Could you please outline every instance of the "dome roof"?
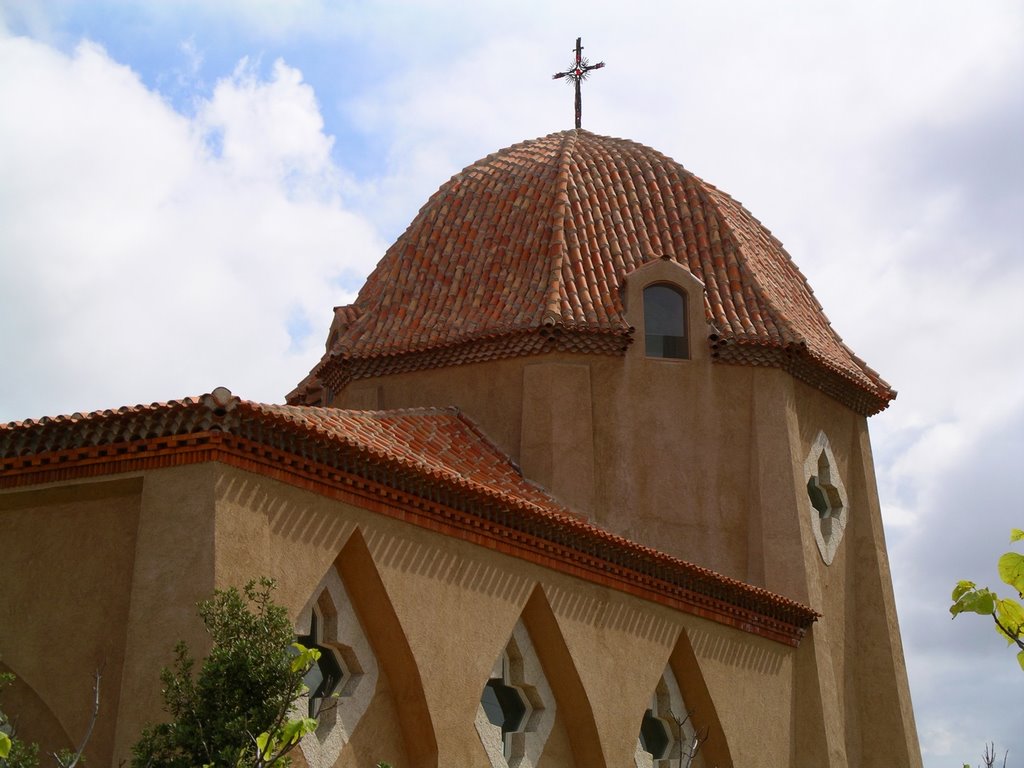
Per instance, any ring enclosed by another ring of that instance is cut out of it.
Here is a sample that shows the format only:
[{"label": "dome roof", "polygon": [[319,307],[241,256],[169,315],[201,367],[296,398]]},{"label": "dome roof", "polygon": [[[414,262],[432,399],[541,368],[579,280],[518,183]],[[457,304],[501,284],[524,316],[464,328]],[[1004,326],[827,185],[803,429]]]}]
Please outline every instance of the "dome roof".
[{"label": "dome roof", "polygon": [[626,323],[620,290],[628,273],[647,262],[663,257],[674,259],[704,284],[711,355],[716,361],[781,367],[866,414],[883,409],[896,393],[845,345],[830,325],[807,282],[776,238],[736,201],[650,147],[576,129],[517,144],[483,158],[452,177],[427,202],[373,271],[354,304],[337,309],[326,356],[311,374],[335,390],[353,378],[556,350],[622,355],[631,342],[633,329]]}]

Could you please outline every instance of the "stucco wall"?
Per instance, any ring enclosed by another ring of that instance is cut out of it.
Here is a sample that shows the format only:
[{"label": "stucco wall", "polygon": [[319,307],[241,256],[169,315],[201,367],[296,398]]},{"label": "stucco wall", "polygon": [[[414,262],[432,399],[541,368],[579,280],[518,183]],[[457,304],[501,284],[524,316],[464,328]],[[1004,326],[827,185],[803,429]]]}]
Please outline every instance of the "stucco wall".
[{"label": "stucco wall", "polygon": [[[385,709],[396,712],[400,730],[359,744],[363,722],[356,728],[350,750],[357,764],[385,759],[397,765],[488,765],[473,723],[483,687],[517,620],[523,617],[557,702],[558,716],[540,765],[628,765],[634,751],[639,724],[654,688],[684,631],[694,632],[699,669],[688,668],[693,680],[703,681],[705,659],[714,712],[697,712],[698,720],[714,723],[723,712],[722,756],[772,754],[784,765],[790,749],[790,707],[778,705],[790,698],[793,649],[550,571],[535,565],[255,476],[225,468],[218,480],[217,540],[253,537],[252,528],[266,528],[268,541],[217,567],[219,584],[236,583],[257,573],[270,573],[280,580],[280,599],[291,607],[303,605],[328,568],[338,567],[367,634],[389,690],[378,690],[376,699],[388,699]],[[755,716],[751,716],[750,686],[763,692]]]},{"label": "stucco wall", "polygon": [[137,477],[59,486],[0,495],[0,663],[18,677],[15,686],[4,695],[5,712],[17,717],[19,735],[41,744],[46,753],[77,744],[86,732],[92,709],[94,672],[101,670],[102,707],[86,756],[93,765],[105,765],[112,749],[125,653],[125,640],[142,482]]},{"label": "stucco wall", "polygon": [[[116,764],[126,757],[143,724],[161,718],[158,670],[171,662],[174,642],[184,638],[201,654],[205,639],[194,605],[212,591],[265,573],[279,580],[277,599],[297,615],[329,568],[337,568],[381,670],[369,706],[351,732],[336,765],[361,766],[387,760],[398,767],[488,765],[473,722],[483,687],[517,620],[524,621],[555,700],[557,714],[538,766],[630,766],[642,715],[666,664],[671,660],[696,721],[714,728],[716,764],[786,764],[791,751],[794,649],[551,571],[536,565],[224,465],[211,463],[147,472],[131,478],[1,494],[3,521],[26,556],[5,562],[4,595],[12,610],[34,603],[31,586],[16,574],[29,568],[53,609],[43,614],[12,613],[18,620],[0,627],[0,647],[8,664],[44,701],[69,741],[84,729],[94,659],[105,657],[103,714],[88,755],[95,765]],[[61,657],[81,680],[60,675],[36,649],[37,639],[61,635]],[[30,698],[15,692],[8,704],[13,712]],[[48,747],[54,736],[43,728],[38,735]],[[72,687],[82,692],[82,703],[67,694]],[[41,520],[50,534],[39,537]]]},{"label": "stucco wall", "polygon": [[[713,364],[698,332],[691,360],[647,359],[639,342],[623,357],[553,354],[423,371],[354,382],[339,395],[338,405],[357,405],[369,390],[382,408],[456,404],[478,423],[491,438],[519,462],[527,476],[600,525],[626,537],[808,604],[823,615],[792,671],[801,696],[792,716],[798,744],[792,759],[819,765],[920,764],[865,418],[779,369]],[[821,433],[826,436],[847,495],[846,527],[830,565],[824,562],[814,538],[815,515],[806,490],[805,461]],[[882,736],[893,748],[880,750]]]}]

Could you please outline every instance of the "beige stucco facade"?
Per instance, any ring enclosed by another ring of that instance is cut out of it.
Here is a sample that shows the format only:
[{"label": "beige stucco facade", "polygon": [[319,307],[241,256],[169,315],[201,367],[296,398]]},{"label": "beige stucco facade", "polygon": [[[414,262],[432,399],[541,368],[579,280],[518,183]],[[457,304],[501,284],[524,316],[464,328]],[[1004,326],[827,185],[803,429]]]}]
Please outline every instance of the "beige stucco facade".
[{"label": "beige stucco facade", "polygon": [[[261,572],[279,579],[279,599],[297,612],[330,567],[339,570],[382,670],[372,702],[339,759],[338,765],[366,765],[384,758],[399,766],[486,765],[472,722],[482,688],[516,621],[523,618],[550,680],[560,713],[539,765],[628,765],[635,747],[638,724],[662,669],[671,660],[696,720],[715,726],[705,755],[717,765],[871,765],[872,760],[823,762],[816,686],[800,679],[814,674],[820,624],[798,650],[682,614],[511,558],[216,463],[3,494],[0,498],[6,550],[17,555],[3,560],[3,614],[15,618],[0,630],[5,665],[22,680],[9,705],[25,713],[23,734],[47,744],[70,744],[86,727],[91,670],[100,665],[104,674],[102,714],[87,754],[94,764],[115,764],[127,755],[143,724],[160,717],[158,671],[171,660],[171,646],[179,637],[202,649],[204,640],[193,606],[215,588],[238,584]],[[843,719],[855,714],[840,706]]]},{"label": "beige stucco facade", "polygon": [[[4,708],[20,714],[22,735],[51,749],[72,745],[87,728],[94,670],[102,671],[102,707],[86,756],[92,766],[121,764],[145,725],[162,718],[159,675],[180,639],[200,654],[208,641],[194,608],[215,590],[271,576],[300,636],[318,615],[330,628],[350,670],[336,708],[304,743],[299,764],[356,768],[386,761],[399,768],[676,768],[637,748],[645,711],[684,710],[706,740],[694,767],[917,768],[921,763],[894,602],[865,414],[885,407],[895,394],[835,336],[789,257],[736,203],[640,145],[575,132],[513,147],[452,178],[393,247],[355,305],[337,308],[325,357],[282,406],[249,403],[219,389],[202,398],[0,427],[0,653],[0,668],[18,675]],[[645,350],[644,288],[666,284],[686,298],[686,359],[649,358]],[[531,708],[517,732],[504,736],[484,714],[481,694],[497,678],[520,690]],[[493,296],[512,316],[490,311]]]},{"label": "beige stucco facade", "polygon": [[15,618],[0,627],[5,666],[20,677],[7,707],[21,713],[22,735],[54,748],[72,744],[87,726],[92,670],[103,669],[102,710],[87,756],[94,765],[114,765],[127,756],[144,723],[160,719],[159,670],[170,663],[172,647],[179,638],[202,650],[205,638],[193,607],[215,588],[239,584],[259,573],[279,580],[278,599],[297,613],[330,568],[338,569],[381,670],[371,702],[335,764],[360,767],[385,759],[397,766],[487,765],[473,722],[482,689],[517,620],[525,623],[556,698],[558,714],[539,766],[630,765],[640,720],[664,666],[671,661],[697,722],[712,726],[713,741],[704,750],[710,765],[803,765],[794,751],[797,671],[811,644],[796,649],[632,597],[233,468],[212,463],[2,494],[0,502],[6,549],[19,555],[2,561],[2,613]]},{"label": "beige stucco facade", "polygon": [[[626,280],[626,309],[639,339],[643,339],[642,289],[653,283],[672,283],[690,297],[691,356],[685,360],[648,358],[641,343],[633,343],[624,357],[560,354],[507,359],[354,381],[335,398],[334,405],[353,408],[399,408],[454,404],[469,414],[500,447],[521,464],[524,474],[600,525],[633,540],[810,605],[822,615],[804,646],[794,681],[801,695],[793,713],[794,765],[917,765],[920,760],[882,526],[866,417],[778,369],[716,364],[709,357],[700,283],[678,265],[664,260],[648,264]],[[814,539],[816,513],[809,498],[804,465],[823,434],[847,499],[843,529],[831,563],[826,563]]]},{"label": "beige stucco facade", "polygon": [[[94,765],[118,764],[146,723],[161,718],[158,674],[179,638],[202,650],[205,640],[194,606],[214,590],[268,574],[280,583],[278,598],[296,617],[330,569],[337,569],[379,668],[371,698],[332,764],[357,767],[386,760],[398,766],[489,766],[474,720],[483,687],[518,621],[524,622],[558,707],[538,766],[632,766],[640,720],[668,663],[694,719],[712,735],[702,752],[705,765],[879,766],[920,765],[887,563],[865,419],[780,371],[713,364],[704,354],[680,361],[646,359],[635,347],[622,359],[569,354],[506,360],[355,382],[335,403],[347,407],[398,407],[457,404],[534,479],[583,515],[627,537],[810,605],[822,615],[797,649],[467,542],[410,525],[366,508],[215,462],[21,488],[0,493],[0,518],[6,555],[0,565],[0,603],[2,664],[19,676],[7,707],[23,713],[23,734],[47,745],[69,745],[85,730],[93,669],[103,669],[103,709],[87,754]],[[824,431],[848,498],[848,523],[831,565],[826,565],[814,541],[804,469],[808,452]]]}]

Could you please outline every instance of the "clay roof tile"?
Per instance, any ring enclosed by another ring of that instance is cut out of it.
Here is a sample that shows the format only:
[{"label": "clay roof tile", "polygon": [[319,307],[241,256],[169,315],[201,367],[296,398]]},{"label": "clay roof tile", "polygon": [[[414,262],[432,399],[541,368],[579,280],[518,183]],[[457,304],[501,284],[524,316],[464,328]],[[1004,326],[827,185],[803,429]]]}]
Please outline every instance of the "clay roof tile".
[{"label": "clay roof tile", "polygon": [[[335,321],[341,355],[323,360],[314,370],[315,376],[342,379],[389,370],[450,364],[454,361],[534,353],[536,347],[522,344],[523,336],[556,325],[568,330],[560,348],[618,354],[629,344],[630,332],[618,292],[627,274],[648,261],[668,255],[705,284],[705,313],[718,338],[717,360],[750,364],[762,352],[758,364],[775,364],[771,350],[786,349],[805,356],[804,378],[832,394],[849,391],[865,413],[883,409],[896,393],[849,349],[830,325],[807,282],[777,239],[737,202],[657,151],[630,141],[570,130],[523,142],[487,156],[454,176],[435,193],[373,271],[354,305]],[[610,338],[596,346],[583,335],[593,330]],[[730,345],[748,345],[748,354],[729,349]],[[433,350],[412,362],[408,355]],[[478,351],[455,350],[476,343]]]}]

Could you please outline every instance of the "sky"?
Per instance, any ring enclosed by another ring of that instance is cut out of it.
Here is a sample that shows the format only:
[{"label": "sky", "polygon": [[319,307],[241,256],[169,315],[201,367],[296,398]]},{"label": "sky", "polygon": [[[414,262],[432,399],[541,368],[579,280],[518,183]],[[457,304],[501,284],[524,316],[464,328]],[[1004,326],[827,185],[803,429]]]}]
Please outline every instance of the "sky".
[{"label": "sky", "polygon": [[1024,762],[1024,674],[984,617],[948,617],[949,593],[958,578],[998,587],[995,559],[1009,548],[1010,527],[1024,527],[1024,88],[1024,5],[1017,0],[862,2],[550,2],[179,0],[154,3],[0,0],[0,422],[183,397],[223,386],[248,399],[278,403],[320,357],[333,306],[350,302],[367,274],[433,191],[456,171],[498,148],[572,126],[572,90],[550,76],[568,65],[576,36],[582,36],[587,57],[608,63],[584,85],[584,128],[651,145],[739,200],[782,240],[845,341],[900,392],[892,407],[869,420],[888,546],[919,734],[926,767],[977,765],[985,741],[1010,751],[1009,765]]}]

